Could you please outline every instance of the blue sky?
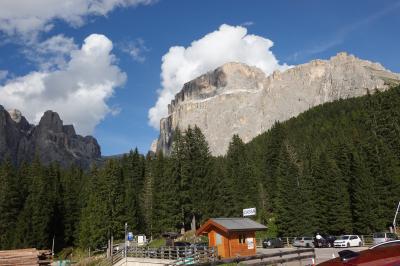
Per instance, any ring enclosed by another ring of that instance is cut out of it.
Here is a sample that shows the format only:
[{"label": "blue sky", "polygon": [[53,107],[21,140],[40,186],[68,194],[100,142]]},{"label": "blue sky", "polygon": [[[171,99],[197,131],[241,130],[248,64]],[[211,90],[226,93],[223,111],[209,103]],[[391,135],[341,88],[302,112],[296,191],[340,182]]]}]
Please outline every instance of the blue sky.
[{"label": "blue sky", "polygon": [[[41,10],[30,8],[21,0],[5,0],[0,6],[0,45],[0,103],[8,108],[22,109],[24,115],[36,121],[41,108],[50,108],[60,113],[64,120],[75,124],[79,132],[92,132],[99,142],[104,155],[124,153],[137,146],[141,152],[146,152],[152,142],[158,135],[158,130],[149,125],[148,110],[155,105],[159,95],[156,91],[168,86],[162,84],[162,57],[174,46],[181,46],[185,50],[194,41],[202,39],[206,35],[219,30],[221,25],[228,24],[234,32],[237,25],[247,30],[247,35],[254,35],[273,41],[273,46],[268,48],[274,58],[280,62],[274,65],[278,68],[285,64],[296,65],[318,58],[326,59],[341,51],[346,51],[361,58],[379,62],[393,72],[400,72],[400,1],[391,0],[373,1],[256,1],[204,0],[200,1],[168,0],[114,0],[115,6],[83,6],[92,0],[75,0],[84,7],[60,9],[51,7],[52,0],[37,0],[44,2]],[[19,15],[24,18],[31,16],[42,20],[24,21],[17,19]],[[202,62],[203,70],[214,65]],[[197,73],[190,73],[182,77],[191,77]],[[196,64],[199,57],[190,62]],[[43,86],[42,91],[35,88]],[[220,42],[229,41],[221,38]]]}]

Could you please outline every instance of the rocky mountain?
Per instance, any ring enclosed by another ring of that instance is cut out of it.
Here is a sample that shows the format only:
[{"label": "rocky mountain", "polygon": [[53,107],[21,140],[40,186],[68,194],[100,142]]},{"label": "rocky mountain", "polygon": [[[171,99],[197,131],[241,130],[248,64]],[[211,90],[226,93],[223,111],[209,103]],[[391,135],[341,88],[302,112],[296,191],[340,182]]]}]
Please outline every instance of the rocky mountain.
[{"label": "rocky mountain", "polygon": [[0,104],[0,161],[6,158],[10,158],[15,165],[19,165],[23,162],[31,162],[37,155],[42,163],[47,164],[54,162],[58,162],[61,166],[66,167],[72,164],[75,164],[87,169],[91,163],[101,160],[101,151],[96,139],[90,136],[83,137],[75,133],[75,128],[71,125],[64,125],[58,114],[51,111],[46,111],[42,117],[38,125],[31,125],[18,110],[14,110],[6,111]]},{"label": "rocky mountain", "polygon": [[213,155],[221,155],[225,154],[233,134],[237,134],[246,142],[263,132],[267,131],[276,121],[283,121],[289,119],[314,106],[343,98],[358,97],[366,94],[385,90],[392,86],[400,83],[400,75],[389,71],[380,64],[360,59],[346,53],[340,53],[327,60],[315,60],[308,63],[291,68],[283,72],[277,71],[267,77],[260,69],[240,63],[228,63],[185,84],[182,89],[168,107],[168,116],[160,120],[160,134],[157,144],[157,149],[167,154],[170,152],[174,128],[186,129],[189,125],[200,127],[208,142]]}]

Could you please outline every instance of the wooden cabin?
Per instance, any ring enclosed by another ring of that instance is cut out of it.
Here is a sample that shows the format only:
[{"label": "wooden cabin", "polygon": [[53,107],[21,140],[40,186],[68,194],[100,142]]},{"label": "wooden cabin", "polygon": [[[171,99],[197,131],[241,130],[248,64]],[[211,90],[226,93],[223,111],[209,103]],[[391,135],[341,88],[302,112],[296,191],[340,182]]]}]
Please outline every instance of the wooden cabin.
[{"label": "wooden cabin", "polygon": [[256,254],[256,246],[255,231],[267,230],[267,227],[248,218],[211,218],[196,231],[196,235],[207,235],[209,240],[209,247],[216,247],[218,252],[218,256],[222,258],[227,258],[241,256],[248,256]]}]

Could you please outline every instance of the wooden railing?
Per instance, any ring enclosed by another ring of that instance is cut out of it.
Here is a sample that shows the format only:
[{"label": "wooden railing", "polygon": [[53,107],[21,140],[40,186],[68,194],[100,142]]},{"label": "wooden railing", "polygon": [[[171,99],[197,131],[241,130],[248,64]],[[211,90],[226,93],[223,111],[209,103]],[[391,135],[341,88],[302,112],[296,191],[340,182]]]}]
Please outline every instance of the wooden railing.
[{"label": "wooden railing", "polygon": [[120,250],[112,255],[111,257],[102,259],[101,261],[96,264],[96,265],[101,266],[111,266],[115,264],[124,258],[124,250]]},{"label": "wooden railing", "polygon": [[244,256],[226,259],[212,261],[200,263],[195,263],[192,265],[199,266],[212,266],[224,264],[230,264],[234,263],[238,264],[244,261],[256,261],[251,263],[247,263],[245,264],[258,266],[259,265],[272,265],[289,262],[306,260],[307,259],[311,260],[315,259],[315,249],[300,249],[292,251],[287,251],[279,252],[271,254],[259,254],[251,256]]},{"label": "wooden railing", "polygon": [[217,250],[213,247],[208,248],[208,247],[203,248],[189,247],[168,247],[152,248],[134,247],[130,247],[127,252],[128,257],[148,258],[161,259],[172,260],[176,261],[182,259],[190,258],[192,260],[196,262],[206,262],[212,260],[217,260]]}]

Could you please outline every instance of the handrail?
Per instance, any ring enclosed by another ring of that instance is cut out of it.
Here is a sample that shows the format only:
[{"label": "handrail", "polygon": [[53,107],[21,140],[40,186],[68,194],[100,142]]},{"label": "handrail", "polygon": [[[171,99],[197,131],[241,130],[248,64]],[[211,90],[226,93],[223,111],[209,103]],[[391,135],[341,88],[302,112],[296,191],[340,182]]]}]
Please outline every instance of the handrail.
[{"label": "handrail", "polygon": [[133,247],[129,247],[126,254],[130,257],[141,257],[173,260],[177,261],[181,259],[194,258],[198,262],[203,262],[211,260],[215,260],[217,257],[217,250],[213,247],[207,248],[185,247],[167,247],[153,248]]}]

